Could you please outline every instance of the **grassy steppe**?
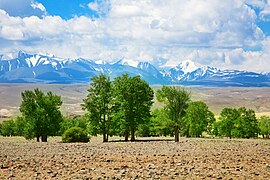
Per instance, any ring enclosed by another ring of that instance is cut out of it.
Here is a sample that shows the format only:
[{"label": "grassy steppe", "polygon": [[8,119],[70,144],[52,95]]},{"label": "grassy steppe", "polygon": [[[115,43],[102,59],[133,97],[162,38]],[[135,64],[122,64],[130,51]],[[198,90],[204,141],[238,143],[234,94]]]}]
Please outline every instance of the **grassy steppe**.
[{"label": "grassy steppe", "polygon": [[[190,91],[192,96],[192,100],[201,100],[207,103],[210,109],[217,115],[225,107],[239,107],[244,106],[248,108],[254,109],[258,115],[270,115],[270,88],[266,87],[259,88],[251,87],[224,87],[220,88],[216,87],[185,87]],[[69,113],[78,114],[83,114],[80,104],[82,103],[82,99],[86,97],[88,85],[53,85],[43,84],[39,85],[33,84],[0,84],[0,116],[13,116],[19,114],[19,107],[21,100],[20,93],[25,90],[39,88],[44,91],[52,91],[58,95],[62,95],[63,102],[62,111],[64,115],[71,114]],[[153,108],[157,108],[163,106],[155,100]],[[162,86],[152,86],[155,91]]]}]

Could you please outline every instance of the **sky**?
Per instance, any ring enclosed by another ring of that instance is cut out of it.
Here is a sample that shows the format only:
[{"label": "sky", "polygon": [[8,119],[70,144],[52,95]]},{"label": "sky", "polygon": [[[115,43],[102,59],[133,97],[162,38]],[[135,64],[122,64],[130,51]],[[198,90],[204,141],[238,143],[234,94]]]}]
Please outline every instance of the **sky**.
[{"label": "sky", "polygon": [[156,65],[172,67],[186,60],[191,60],[200,65],[208,65],[223,69],[236,69],[260,72],[270,72],[270,0],[207,0],[201,1],[193,0],[76,0],[0,0],[0,54],[3,54],[3,59],[15,58],[19,50],[31,53],[53,54],[63,58],[84,58],[94,60],[104,60],[112,63],[122,58],[138,61],[147,61]]}]

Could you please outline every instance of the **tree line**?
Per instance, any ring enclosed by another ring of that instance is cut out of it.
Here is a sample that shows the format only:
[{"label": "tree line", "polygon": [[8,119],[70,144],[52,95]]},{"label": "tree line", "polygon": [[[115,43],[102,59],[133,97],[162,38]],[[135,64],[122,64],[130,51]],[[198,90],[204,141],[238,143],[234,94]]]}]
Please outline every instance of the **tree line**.
[{"label": "tree line", "polygon": [[[35,139],[46,143],[48,136],[57,136],[65,134],[79,133],[81,128],[84,132],[84,140],[86,134],[103,136],[103,142],[108,142],[110,136],[116,135],[124,137],[125,141],[129,140],[134,141],[136,136],[174,136],[175,141],[178,142],[180,136],[193,137],[201,137],[205,134],[216,136],[233,138],[252,138],[256,137],[260,134],[265,138],[269,138],[270,132],[270,117],[266,116],[257,119],[254,111],[243,107],[238,109],[234,108],[225,108],[220,112],[220,117],[216,120],[214,115],[209,109],[206,103],[199,101],[191,101],[191,97],[190,92],[181,87],[165,86],[155,92],[147,83],[138,76],[131,77],[127,74],[117,77],[112,82],[106,74],[101,74],[92,78],[88,92],[87,97],[83,100],[82,109],[86,111],[85,115],[73,117],[64,117],[61,113],[60,108],[62,104],[61,97],[51,92],[45,93],[38,89],[32,91],[28,90],[21,93],[22,101],[20,107],[21,116],[13,120],[4,121],[0,126],[0,134],[4,136],[23,136],[27,139]],[[157,100],[163,104],[163,108],[152,109],[154,95]],[[69,130],[74,127],[78,127],[77,129]]]}]

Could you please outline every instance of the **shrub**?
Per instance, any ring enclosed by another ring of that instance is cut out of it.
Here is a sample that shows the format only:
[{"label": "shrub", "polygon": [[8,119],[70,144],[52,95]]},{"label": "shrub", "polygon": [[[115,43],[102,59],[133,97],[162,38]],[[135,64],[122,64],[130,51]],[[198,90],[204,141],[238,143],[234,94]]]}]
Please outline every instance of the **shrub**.
[{"label": "shrub", "polygon": [[3,136],[15,136],[15,121],[13,120],[5,120],[7,121],[3,121],[3,123],[1,125],[0,134]]},{"label": "shrub", "polygon": [[88,122],[88,118],[87,120],[86,118],[82,116],[83,117],[78,116],[80,117],[74,117],[70,116],[68,117],[64,117],[62,122],[60,124],[60,129],[58,133],[60,135],[61,135],[68,129],[74,127],[79,127],[85,129],[87,129]]},{"label": "shrub", "polygon": [[68,143],[71,142],[89,142],[90,139],[88,135],[85,130],[79,127],[73,127],[68,129],[67,129],[62,136],[62,142]]}]

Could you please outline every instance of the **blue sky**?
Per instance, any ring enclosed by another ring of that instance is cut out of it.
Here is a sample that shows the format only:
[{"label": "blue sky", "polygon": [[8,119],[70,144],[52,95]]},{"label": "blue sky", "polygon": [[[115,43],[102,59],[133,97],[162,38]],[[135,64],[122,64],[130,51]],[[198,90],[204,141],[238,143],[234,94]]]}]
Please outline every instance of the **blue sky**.
[{"label": "blue sky", "polygon": [[64,19],[70,19],[76,16],[83,16],[94,17],[98,17],[98,15],[96,11],[94,11],[88,7],[88,4],[92,2],[94,2],[94,0],[91,1],[87,0],[56,0],[58,1],[52,0],[39,0],[38,2],[44,5],[48,14],[51,15],[60,16]]},{"label": "blue sky", "polygon": [[257,71],[270,71],[270,2],[266,0],[206,0],[202,1],[194,0],[172,0],[168,1],[160,0],[0,0],[0,52],[6,59],[14,57],[20,49],[32,53],[47,53],[66,58],[76,58],[81,57],[96,60],[105,60],[111,62],[124,58],[139,61],[147,61],[161,65],[159,60],[164,59],[162,66],[174,66],[185,60],[191,60],[200,65],[209,65],[224,69],[239,69]]}]

